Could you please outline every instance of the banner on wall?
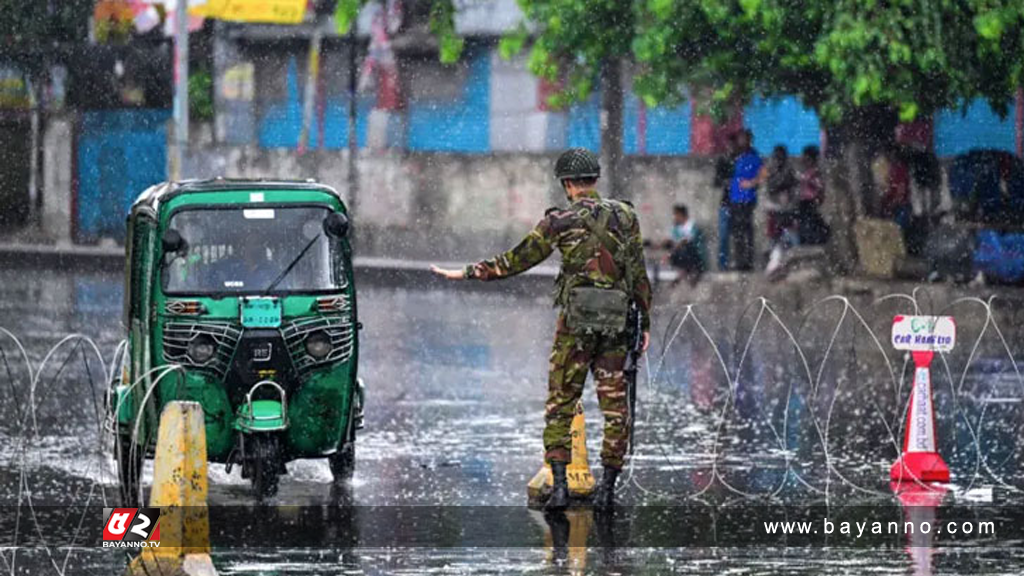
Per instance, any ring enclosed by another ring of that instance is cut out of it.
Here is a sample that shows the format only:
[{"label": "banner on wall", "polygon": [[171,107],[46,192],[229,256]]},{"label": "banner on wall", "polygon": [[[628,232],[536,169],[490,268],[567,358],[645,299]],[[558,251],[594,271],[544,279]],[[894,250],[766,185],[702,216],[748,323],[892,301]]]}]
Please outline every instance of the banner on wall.
[{"label": "banner on wall", "polygon": [[189,7],[190,15],[199,16],[229,21],[256,23],[285,24],[298,24],[302,22],[305,15],[307,4],[307,0],[211,0],[199,1],[191,0]]}]

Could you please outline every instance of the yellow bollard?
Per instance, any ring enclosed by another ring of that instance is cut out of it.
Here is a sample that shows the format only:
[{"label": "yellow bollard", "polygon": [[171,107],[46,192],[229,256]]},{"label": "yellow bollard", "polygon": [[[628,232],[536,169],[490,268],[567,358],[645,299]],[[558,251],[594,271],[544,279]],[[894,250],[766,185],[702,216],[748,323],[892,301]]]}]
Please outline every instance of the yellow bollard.
[{"label": "yellow bollard", "polygon": [[154,477],[149,506],[160,508],[159,528],[160,546],[147,548],[131,562],[126,575],[131,576],[149,576],[155,574],[183,576],[217,576],[210,557],[208,507],[207,503],[208,487],[205,428],[203,412],[199,403],[176,401],[168,404],[161,415],[154,461]]},{"label": "yellow bollard", "polygon": [[[567,467],[567,478],[571,497],[582,499],[588,498],[592,494],[596,482],[590,470],[586,445],[585,426],[585,419],[581,400],[577,403],[571,427],[572,450],[572,458]],[[553,482],[552,471],[546,462],[528,484],[528,502],[530,506],[543,505],[550,493]]]}]

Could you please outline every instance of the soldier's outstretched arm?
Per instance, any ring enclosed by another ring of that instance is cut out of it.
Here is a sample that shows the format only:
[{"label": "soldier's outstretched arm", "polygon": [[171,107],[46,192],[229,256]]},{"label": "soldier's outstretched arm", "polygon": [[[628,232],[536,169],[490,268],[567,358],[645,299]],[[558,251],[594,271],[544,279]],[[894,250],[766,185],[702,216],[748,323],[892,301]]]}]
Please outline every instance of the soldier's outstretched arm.
[{"label": "soldier's outstretched arm", "polygon": [[554,251],[554,235],[549,217],[544,217],[527,235],[520,243],[513,248],[492,258],[467,266],[465,270],[465,277],[482,280],[492,280],[510,277],[523,272],[537,265],[547,258]]},{"label": "soldier's outstretched arm", "polygon": [[467,279],[492,280],[510,277],[525,271],[540,263],[550,255],[554,249],[553,234],[549,219],[545,216],[516,247],[492,258],[477,263],[471,264],[460,270],[449,270],[432,266],[431,270],[436,274],[449,279]]}]

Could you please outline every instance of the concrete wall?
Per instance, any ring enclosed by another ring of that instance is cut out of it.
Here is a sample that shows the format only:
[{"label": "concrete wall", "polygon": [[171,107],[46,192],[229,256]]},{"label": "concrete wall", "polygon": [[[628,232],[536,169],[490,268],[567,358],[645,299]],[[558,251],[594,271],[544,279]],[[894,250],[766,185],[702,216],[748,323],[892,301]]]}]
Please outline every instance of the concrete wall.
[{"label": "concrete wall", "polygon": [[[547,207],[566,204],[563,195],[550,174],[555,155],[520,153],[481,155],[363,151],[358,159],[360,188],[354,206],[359,253],[365,256],[459,260],[482,258],[513,245],[542,217]],[[711,188],[712,165],[709,160],[685,157],[645,157],[628,157],[632,186],[631,199],[639,211],[645,237],[657,239],[667,237],[673,203],[687,203],[714,247],[720,192]],[[315,151],[299,156],[293,150],[244,147],[213,146],[194,151],[189,163],[191,177],[245,177],[315,178],[337,188],[352,202],[347,189],[347,151]]]}]

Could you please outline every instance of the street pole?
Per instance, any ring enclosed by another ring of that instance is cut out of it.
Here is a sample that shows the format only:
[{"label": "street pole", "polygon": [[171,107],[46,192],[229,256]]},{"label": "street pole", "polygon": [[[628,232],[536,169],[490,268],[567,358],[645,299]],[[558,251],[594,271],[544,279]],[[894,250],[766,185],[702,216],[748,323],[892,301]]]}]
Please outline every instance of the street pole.
[{"label": "street pole", "polygon": [[320,72],[320,60],[324,19],[317,15],[313,34],[310,40],[305,87],[304,91],[301,128],[298,149],[300,154],[304,154],[310,143],[310,135],[313,118],[314,107]]},{"label": "street pole", "polygon": [[356,127],[357,113],[357,106],[356,41],[356,30],[357,26],[354,21],[350,27],[347,35],[348,41],[348,90],[349,94],[348,109],[348,176],[347,180],[348,188],[348,208],[351,215],[356,211],[359,182],[356,159],[358,152],[358,147]]},{"label": "street pole", "polygon": [[28,222],[39,226],[42,222],[41,214],[43,203],[43,199],[40,193],[41,186],[40,167],[40,155],[41,151],[40,142],[41,135],[40,102],[39,92],[37,88],[39,84],[36,80],[39,76],[31,77],[28,83],[28,89],[30,108],[30,117],[29,200],[30,209],[28,213]]},{"label": "street pole", "polygon": [[175,46],[174,57],[174,96],[173,109],[174,131],[174,143],[171,150],[170,179],[176,181],[182,179],[184,170],[183,165],[187,147],[189,126],[188,103],[188,41],[189,37],[188,26],[188,0],[177,0],[174,42]]}]

